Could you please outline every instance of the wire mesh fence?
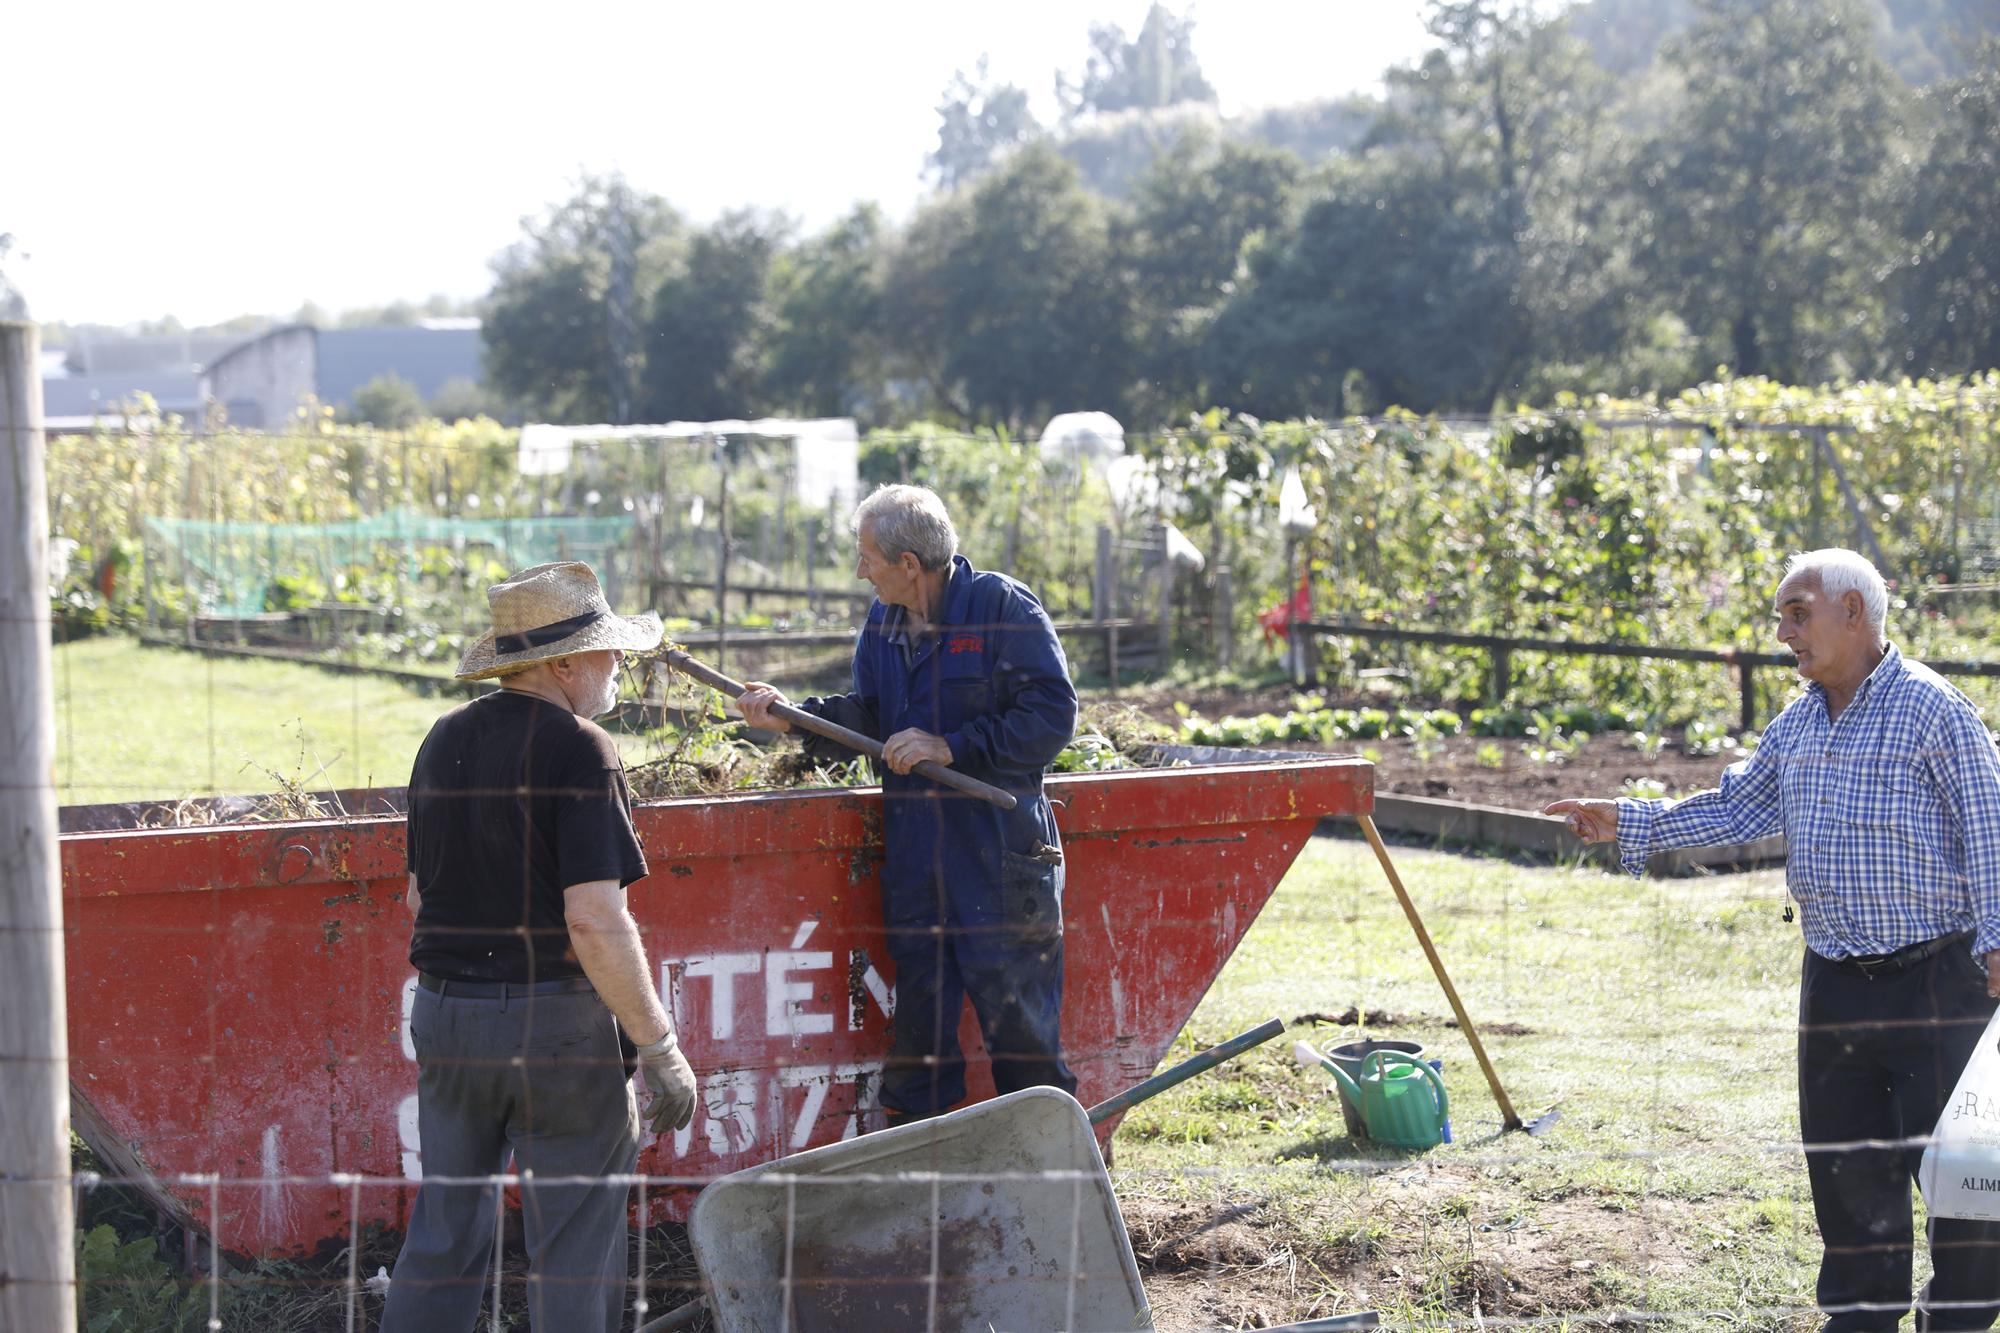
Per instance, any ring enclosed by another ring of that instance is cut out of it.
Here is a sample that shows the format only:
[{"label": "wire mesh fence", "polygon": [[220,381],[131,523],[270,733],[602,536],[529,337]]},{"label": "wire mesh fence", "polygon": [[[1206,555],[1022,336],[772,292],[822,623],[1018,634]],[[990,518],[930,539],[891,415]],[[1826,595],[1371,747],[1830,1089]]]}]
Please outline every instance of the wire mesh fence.
[{"label": "wire mesh fence", "polygon": [[[894,990],[868,891],[880,840],[862,793],[730,794],[750,772],[710,747],[714,699],[638,675],[627,686],[626,760],[711,768],[702,788],[640,812],[658,895],[634,889],[658,987],[696,1056],[702,1103],[687,1129],[647,1141],[638,1168],[582,1178],[422,1174],[398,797],[415,743],[446,692],[460,645],[487,624],[486,585],[521,565],[571,557],[593,563],[615,608],[658,608],[675,637],[749,674],[840,688],[866,601],[851,572],[850,494],[805,495],[787,448],[762,440],[619,441],[581,448],[562,474],[524,475],[507,434],[471,427],[412,437],[339,431],[55,440],[49,447],[58,788],[67,806],[152,802],[64,838],[72,1078],[95,1164],[76,1178],[82,1308],[138,1326],[372,1328],[417,1182],[489,1190],[500,1222],[479,1279],[488,1327],[517,1327],[533,1296],[515,1209],[534,1188],[598,1182],[630,1193],[635,1224],[628,1327],[708,1290],[683,1223],[694,1191],[722,1173],[875,1132]],[[1192,1041],[1277,1012],[1321,1040],[1410,1032],[1444,1053],[1456,1141],[1417,1155],[1352,1140],[1326,1080],[1269,1051],[1132,1114],[1108,1143],[1118,1234],[1159,1328],[1244,1327],[1376,1309],[1395,1327],[1714,1321],[1806,1328],[1818,1255],[1790,1081],[1795,946],[1771,874],[1626,890],[1583,872],[1398,852],[1519,1101],[1564,1115],[1543,1137],[1505,1134],[1377,875],[1349,842],[1318,840],[1278,886],[1317,819],[1292,778],[1255,784],[1176,773],[1055,781],[1068,842],[1072,1060],[1102,1093],[1133,1083]],[[1485,615],[1500,593],[1543,610],[1532,625],[1676,636],[1729,622],[1797,525],[1746,553],[1698,531],[1671,560],[1645,531],[1638,564],[1562,577],[1626,579],[1624,600],[1522,599],[1586,506],[1602,517],[1706,486],[1703,501],[1810,473],[1821,439],[1777,431],[1788,473],[1744,480],[1764,437],[1657,423],[1647,466],[1572,507],[1555,457],[1450,477],[1507,448],[1503,433],[1389,422],[1310,427],[1250,450],[1245,433],[1149,443],[1146,466],[1109,475],[1005,441],[896,437],[861,451],[857,483],[908,478],[944,493],[975,563],[1017,573],[1071,632],[1080,674],[1118,678],[1258,659],[1257,616],[1307,581],[1317,615]],[[776,1296],[776,1327],[953,1326],[950,1301],[1007,1248],[990,1237],[955,1259],[921,1196],[1032,1183],[1061,1313],[1036,1326],[1076,1326],[1078,1287],[1123,1274],[1077,1258],[1093,1171],[920,1165],[831,1179],[780,1169],[758,1177],[753,1211],[776,1219],[775,1276],[742,1279]],[[1958,570],[1979,573],[1991,416],[1954,426],[1970,466],[1915,498],[1832,511],[1839,484],[1820,477],[1823,522],[1866,522],[1900,555],[1940,549],[1904,505],[1948,526]],[[800,1195],[833,1191],[835,1220],[886,1196],[919,1226],[895,1258],[845,1259],[799,1231]],[[1434,698],[1481,671],[1462,656],[1393,647],[1320,663],[1330,682],[1389,665]],[[1941,646],[1984,634],[1985,607],[1910,598],[1919,631]],[[1666,669],[1644,680],[1609,670],[1561,684],[1564,693],[1709,691]],[[1309,474],[1317,524],[1288,545],[1276,491],[1288,466]],[[1418,535],[1484,523],[1504,568],[1457,569],[1458,548]],[[1735,560],[1705,620],[1675,610],[1676,578]],[[193,797],[265,799],[255,827]],[[88,1242],[100,1222],[141,1252]]]}]

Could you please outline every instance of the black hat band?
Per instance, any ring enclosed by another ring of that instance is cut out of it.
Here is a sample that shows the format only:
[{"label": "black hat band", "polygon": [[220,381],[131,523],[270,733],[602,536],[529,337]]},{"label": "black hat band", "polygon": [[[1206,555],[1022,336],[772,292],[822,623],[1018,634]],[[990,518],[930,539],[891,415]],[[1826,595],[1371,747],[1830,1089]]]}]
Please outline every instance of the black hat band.
[{"label": "black hat band", "polygon": [[496,635],[493,643],[498,654],[514,654],[560,641],[605,618],[608,613],[601,611],[592,611],[575,617],[515,634]]}]

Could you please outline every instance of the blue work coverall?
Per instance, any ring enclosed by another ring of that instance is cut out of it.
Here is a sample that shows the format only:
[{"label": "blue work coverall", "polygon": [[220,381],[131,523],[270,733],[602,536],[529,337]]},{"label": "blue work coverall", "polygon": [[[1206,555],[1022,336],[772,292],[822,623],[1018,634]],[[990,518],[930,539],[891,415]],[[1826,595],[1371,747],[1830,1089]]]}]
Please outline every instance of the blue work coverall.
[{"label": "blue work coverall", "polygon": [[[883,772],[885,853],[880,882],[889,953],[896,970],[893,1051],[883,1079],[882,1104],[896,1114],[918,1117],[941,1113],[965,1097],[964,1060],[957,1033],[963,1000],[970,997],[990,1055],[995,1088],[1003,1093],[1031,1086],[1077,1087],[1060,1051],[1063,856],[1041,774],[1072,737],[1078,702],[1054,628],[1034,593],[1008,576],[976,570],[960,555],[953,560],[933,632],[912,638],[906,609],[875,602],[855,647],[853,694],[805,700],[807,710],[883,740],[912,726],[942,737],[951,748],[953,769],[1016,795],[1018,806],[1009,812],[921,777]],[[808,739],[809,754],[831,755],[831,743]]]}]

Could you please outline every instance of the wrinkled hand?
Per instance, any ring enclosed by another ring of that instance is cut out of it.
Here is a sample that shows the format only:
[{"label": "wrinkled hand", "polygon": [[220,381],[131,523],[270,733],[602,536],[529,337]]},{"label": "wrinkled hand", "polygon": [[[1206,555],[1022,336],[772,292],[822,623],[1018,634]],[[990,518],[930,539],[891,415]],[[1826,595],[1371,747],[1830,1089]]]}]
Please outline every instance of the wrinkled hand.
[{"label": "wrinkled hand", "polygon": [[917,728],[910,728],[892,735],[883,745],[883,760],[892,771],[898,774],[907,774],[920,762],[928,760],[948,767],[953,762],[949,744],[942,738]]},{"label": "wrinkled hand", "polygon": [[687,1126],[692,1119],[697,1085],[691,1067],[679,1049],[675,1033],[670,1029],[660,1040],[638,1048],[639,1072],[650,1098],[643,1114],[651,1131],[656,1135]]},{"label": "wrinkled hand", "polygon": [[747,722],[756,727],[778,733],[790,732],[792,724],[770,711],[773,704],[786,704],[790,702],[780,690],[764,682],[746,682],[746,689],[737,701],[737,706]]},{"label": "wrinkled hand", "polygon": [[1563,815],[1571,832],[1581,841],[1587,844],[1613,842],[1617,840],[1617,806],[1615,801],[1599,799],[1565,799],[1553,802],[1543,808],[1542,813],[1546,815]]}]

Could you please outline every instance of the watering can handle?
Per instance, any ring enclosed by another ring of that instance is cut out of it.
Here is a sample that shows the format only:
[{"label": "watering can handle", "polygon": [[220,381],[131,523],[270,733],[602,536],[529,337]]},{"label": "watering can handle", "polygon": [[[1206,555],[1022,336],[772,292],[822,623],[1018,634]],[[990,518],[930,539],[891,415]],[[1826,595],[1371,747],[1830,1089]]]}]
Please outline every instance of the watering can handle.
[{"label": "watering can handle", "polygon": [[1364,1054],[1360,1069],[1365,1080],[1369,1075],[1371,1061],[1379,1077],[1384,1060],[1391,1057],[1416,1069],[1429,1081],[1435,1093],[1438,1110],[1438,1124],[1441,1130],[1448,1119],[1448,1096],[1440,1075],[1427,1063],[1404,1052],[1388,1049],[1380,1049]]}]

